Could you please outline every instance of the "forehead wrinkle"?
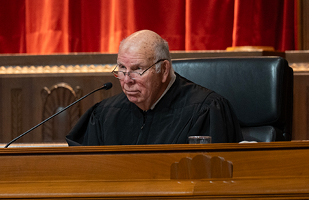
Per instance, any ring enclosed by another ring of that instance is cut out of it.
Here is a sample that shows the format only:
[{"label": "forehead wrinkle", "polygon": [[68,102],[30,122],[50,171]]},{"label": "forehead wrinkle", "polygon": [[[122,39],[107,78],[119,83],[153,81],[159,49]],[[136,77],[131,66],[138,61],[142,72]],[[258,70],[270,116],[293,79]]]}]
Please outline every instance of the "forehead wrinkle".
[{"label": "forehead wrinkle", "polygon": [[125,43],[120,50],[118,54],[118,55],[122,56],[123,55],[133,55],[132,58],[136,57],[144,59],[149,59],[149,57],[153,57],[153,50],[150,48],[149,48],[148,44],[131,41],[126,43]]}]

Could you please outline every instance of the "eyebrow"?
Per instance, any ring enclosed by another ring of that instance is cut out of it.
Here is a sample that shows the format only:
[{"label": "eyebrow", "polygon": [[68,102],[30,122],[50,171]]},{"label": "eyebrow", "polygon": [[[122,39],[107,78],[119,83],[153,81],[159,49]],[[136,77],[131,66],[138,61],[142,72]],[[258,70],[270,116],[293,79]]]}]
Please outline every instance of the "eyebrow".
[{"label": "eyebrow", "polygon": [[[135,69],[139,68],[143,69],[147,67],[144,66],[140,64],[142,63],[137,63],[139,64],[135,64],[131,66],[131,69],[135,70]],[[119,67],[123,67],[128,68],[126,66],[121,63],[117,63],[117,64]]]}]

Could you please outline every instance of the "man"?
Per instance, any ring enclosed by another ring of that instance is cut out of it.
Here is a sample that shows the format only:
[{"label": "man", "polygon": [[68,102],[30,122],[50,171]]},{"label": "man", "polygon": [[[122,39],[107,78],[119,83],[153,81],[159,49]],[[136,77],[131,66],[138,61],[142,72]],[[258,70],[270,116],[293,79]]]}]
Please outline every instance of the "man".
[{"label": "man", "polygon": [[172,66],[168,45],[158,34],[148,30],[142,30],[131,35],[120,44],[117,61],[117,65],[113,72],[115,77],[119,79],[123,92],[120,94],[104,100],[95,105],[84,114],[79,121],[66,138],[70,145],[122,145],[145,144],[165,144],[188,143],[188,136],[197,135],[210,135],[212,138],[212,142],[238,142],[242,140],[242,137],[238,122],[227,100],[210,90],[197,85],[174,73]]}]

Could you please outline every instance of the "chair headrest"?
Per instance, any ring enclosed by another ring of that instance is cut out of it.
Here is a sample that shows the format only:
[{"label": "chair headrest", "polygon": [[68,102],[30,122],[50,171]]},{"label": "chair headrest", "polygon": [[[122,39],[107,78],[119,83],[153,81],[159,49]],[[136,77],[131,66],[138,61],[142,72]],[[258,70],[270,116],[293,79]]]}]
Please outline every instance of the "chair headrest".
[{"label": "chair headrest", "polygon": [[251,126],[266,125],[280,120],[284,108],[286,103],[284,97],[284,92],[287,88],[287,80],[293,85],[293,72],[286,60],[280,57],[258,57],[246,58],[221,58],[173,60],[172,63],[175,72],[197,84],[212,90],[229,100],[242,126]]}]

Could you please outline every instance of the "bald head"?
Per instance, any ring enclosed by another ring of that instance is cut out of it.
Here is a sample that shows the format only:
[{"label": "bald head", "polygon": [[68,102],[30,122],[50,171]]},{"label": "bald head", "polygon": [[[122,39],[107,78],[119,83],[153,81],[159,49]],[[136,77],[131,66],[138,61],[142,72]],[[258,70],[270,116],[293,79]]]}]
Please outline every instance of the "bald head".
[{"label": "bald head", "polygon": [[149,30],[142,30],[132,34],[122,41],[119,47],[119,54],[130,51],[131,52],[137,52],[143,54],[144,54],[145,58],[147,58],[153,60],[166,59],[170,60],[169,48],[167,43],[163,38],[162,40],[161,36],[154,32]]}]

